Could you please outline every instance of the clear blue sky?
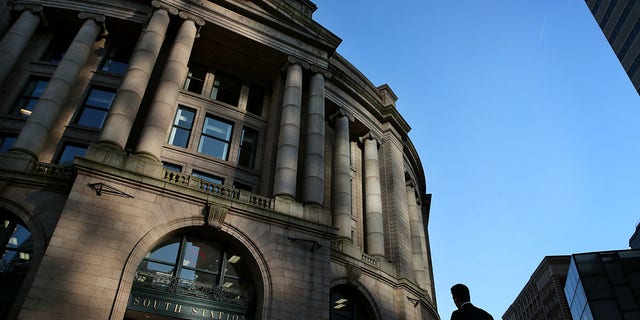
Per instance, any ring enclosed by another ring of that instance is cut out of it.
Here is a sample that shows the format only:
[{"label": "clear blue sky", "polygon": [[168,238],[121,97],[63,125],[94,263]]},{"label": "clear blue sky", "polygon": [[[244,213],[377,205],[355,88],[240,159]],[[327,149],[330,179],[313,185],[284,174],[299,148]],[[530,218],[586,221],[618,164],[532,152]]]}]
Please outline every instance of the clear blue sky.
[{"label": "clear blue sky", "polygon": [[471,288],[472,301],[500,319],[544,256],[626,248],[635,225],[639,221],[640,143],[640,99],[583,0],[487,1],[468,0],[362,1],[314,0],[318,8],[313,18],[344,40],[337,50],[377,85],[387,83],[399,97],[397,107],[412,127],[410,136],[419,152],[425,170],[428,192],[433,194],[429,227],[438,307],[441,318],[448,320],[454,307],[448,288],[459,281]]}]

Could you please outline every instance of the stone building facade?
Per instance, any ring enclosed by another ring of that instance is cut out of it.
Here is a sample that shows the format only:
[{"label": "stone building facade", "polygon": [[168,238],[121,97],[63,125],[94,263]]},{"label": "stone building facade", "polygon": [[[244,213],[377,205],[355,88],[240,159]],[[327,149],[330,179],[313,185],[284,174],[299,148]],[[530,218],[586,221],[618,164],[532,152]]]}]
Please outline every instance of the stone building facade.
[{"label": "stone building facade", "polygon": [[438,319],[429,248],[428,220],[430,203],[421,162],[408,134],[410,127],[396,109],[396,96],[388,85],[376,86],[335,51],[342,40],[311,19],[316,6],[307,0],[0,0],[0,214],[3,222],[0,237],[3,253],[0,268],[0,318],[16,319]]}]

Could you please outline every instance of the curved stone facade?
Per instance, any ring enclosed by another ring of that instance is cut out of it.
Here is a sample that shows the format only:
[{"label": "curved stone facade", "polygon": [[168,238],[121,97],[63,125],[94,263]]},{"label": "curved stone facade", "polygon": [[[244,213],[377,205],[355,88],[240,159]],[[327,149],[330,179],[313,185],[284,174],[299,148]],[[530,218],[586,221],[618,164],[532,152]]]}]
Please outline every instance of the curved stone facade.
[{"label": "curved stone facade", "polygon": [[[410,128],[396,109],[396,96],[388,85],[376,86],[336,52],[341,40],[311,18],[317,6],[308,0],[197,1],[191,0],[17,0],[0,0],[0,58],[5,62],[0,70],[0,211],[5,223],[0,235],[4,252],[0,271],[2,291],[12,293],[0,297],[0,317],[15,319],[437,319],[427,228],[430,202],[421,161],[408,136]],[[181,244],[167,243],[168,239],[183,239]]]}]

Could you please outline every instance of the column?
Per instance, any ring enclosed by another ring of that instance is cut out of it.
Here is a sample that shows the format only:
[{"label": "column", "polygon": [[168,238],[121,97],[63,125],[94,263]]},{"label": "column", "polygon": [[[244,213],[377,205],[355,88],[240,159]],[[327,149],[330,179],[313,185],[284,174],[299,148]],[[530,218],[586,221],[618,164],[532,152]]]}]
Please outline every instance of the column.
[{"label": "column", "polygon": [[302,86],[303,70],[301,64],[297,62],[294,58],[290,57],[286,76],[278,144],[274,186],[274,195],[285,195],[295,198],[298,160],[299,141],[301,110]]},{"label": "column", "polygon": [[408,183],[406,186],[408,210],[409,215],[412,255],[412,268],[416,281],[421,288],[427,289],[427,280],[425,270],[425,259],[423,247],[424,245],[424,233],[421,215],[417,204],[414,187],[412,183]]},{"label": "column", "polygon": [[[158,8],[153,14],[148,24],[138,42],[130,60],[128,69],[119,88],[106,120],[98,142],[112,144],[124,151],[125,146],[145,92],[165,36],[170,19],[166,8]],[[156,0],[152,4],[157,5]]]},{"label": "column", "polygon": [[325,150],[325,115],[324,92],[324,76],[321,72],[317,72],[310,78],[309,98],[307,128],[306,133],[303,190],[303,199],[305,203],[314,203],[322,206],[324,198]]},{"label": "column", "polygon": [[0,84],[2,84],[22,53],[38,26],[41,20],[39,14],[42,10],[41,6],[32,7],[16,6],[16,9],[26,9],[3,38],[0,44],[0,68]]},{"label": "column", "polygon": [[365,204],[366,237],[367,243],[367,253],[374,256],[384,256],[384,235],[381,191],[378,152],[378,142],[370,133],[361,139],[364,144]]},{"label": "column", "polygon": [[64,56],[59,63],[41,97],[34,108],[32,113],[11,149],[15,153],[20,153],[36,159],[43,148],[49,134],[78,76],[81,69],[90,55],[100,29],[97,23],[105,20],[104,16],[80,13],[79,18],[86,19]]},{"label": "column", "polygon": [[177,98],[186,75],[188,62],[197,33],[196,20],[199,25],[203,25],[204,21],[200,18],[196,18],[184,12],[180,12],[180,17],[185,19],[180,28],[177,34],[157,87],[155,95],[152,102],[149,114],[144,125],[141,137],[136,152],[137,154],[146,155],[157,161],[160,161],[161,152],[167,138],[176,110]]},{"label": "column", "polygon": [[333,226],[339,229],[338,238],[351,239],[352,204],[351,169],[349,122],[354,119],[342,109],[333,116],[335,129],[334,145],[333,190]]}]

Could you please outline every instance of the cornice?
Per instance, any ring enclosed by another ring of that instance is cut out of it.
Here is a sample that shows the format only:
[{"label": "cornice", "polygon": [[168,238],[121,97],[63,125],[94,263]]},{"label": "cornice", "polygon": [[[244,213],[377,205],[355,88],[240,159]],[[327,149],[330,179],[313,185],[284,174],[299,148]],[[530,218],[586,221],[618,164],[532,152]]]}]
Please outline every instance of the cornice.
[{"label": "cornice", "polygon": [[131,21],[138,23],[145,23],[148,19],[148,17],[152,10],[151,5],[146,5],[131,1],[127,2],[117,1],[91,0],[76,1],[68,0],[24,0],[20,1],[16,1],[16,5],[39,5],[45,8],[53,8],[77,11],[80,12],[90,12],[108,17]]}]

